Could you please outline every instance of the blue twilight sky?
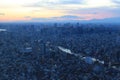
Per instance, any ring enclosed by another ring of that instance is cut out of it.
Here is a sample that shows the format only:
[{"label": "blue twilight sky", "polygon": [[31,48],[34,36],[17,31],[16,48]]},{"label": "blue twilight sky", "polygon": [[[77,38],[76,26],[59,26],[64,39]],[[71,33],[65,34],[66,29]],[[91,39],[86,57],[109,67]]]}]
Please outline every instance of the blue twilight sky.
[{"label": "blue twilight sky", "polygon": [[120,0],[0,0],[0,21],[20,21],[24,20],[25,21],[45,21],[68,20],[85,20],[98,19],[111,18],[116,17],[120,17]]}]

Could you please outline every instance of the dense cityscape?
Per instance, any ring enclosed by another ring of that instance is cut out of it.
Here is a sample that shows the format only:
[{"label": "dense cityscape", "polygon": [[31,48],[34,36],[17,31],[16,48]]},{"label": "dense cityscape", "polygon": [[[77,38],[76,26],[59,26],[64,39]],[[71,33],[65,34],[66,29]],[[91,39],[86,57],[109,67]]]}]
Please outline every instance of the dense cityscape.
[{"label": "dense cityscape", "polygon": [[87,23],[83,24],[79,23],[0,23],[0,80],[120,80],[120,25],[118,24],[97,24]]}]

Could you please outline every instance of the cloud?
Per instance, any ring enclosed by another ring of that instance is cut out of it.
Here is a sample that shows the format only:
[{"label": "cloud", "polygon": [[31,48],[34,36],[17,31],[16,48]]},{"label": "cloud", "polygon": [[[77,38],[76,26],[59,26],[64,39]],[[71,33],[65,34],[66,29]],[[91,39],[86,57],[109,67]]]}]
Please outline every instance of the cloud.
[{"label": "cloud", "polygon": [[6,14],[4,13],[0,13],[1,16],[4,16]]},{"label": "cloud", "polygon": [[31,18],[32,21],[64,21],[73,20],[77,20],[84,19],[84,17],[77,16],[71,15],[66,15],[57,17],[44,18]]},{"label": "cloud", "polygon": [[23,18],[31,18],[31,16],[26,16]]},{"label": "cloud", "polygon": [[85,0],[43,0],[45,1],[42,0],[41,1],[29,4],[22,5],[25,7],[32,7],[36,8],[37,7],[41,8],[54,9],[62,9],[62,10],[66,9],[70,9],[71,7],[70,8],[71,4],[73,6],[77,6],[81,5],[85,3]]},{"label": "cloud", "polygon": [[57,3],[59,4],[83,4],[84,2],[84,0],[62,0]]},{"label": "cloud", "polygon": [[63,13],[75,15],[80,15],[90,19],[91,18],[102,18],[115,17],[119,17],[120,15],[119,16],[120,12],[119,8],[115,8],[105,7],[101,7],[99,8],[90,8],[82,9],[78,8],[80,9],[71,10],[67,10]]},{"label": "cloud", "polygon": [[[18,1],[12,0],[12,3],[11,1],[5,2],[8,0],[2,0],[0,4],[1,4],[0,6],[7,6],[5,7],[13,6],[9,8],[3,8],[2,7],[1,12],[6,12],[6,10],[9,14],[8,17],[15,14],[16,16],[18,15],[20,17],[24,17],[23,19],[27,20],[31,19],[36,20],[68,20],[85,19],[91,17],[91,19],[94,18],[103,18],[107,17],[120,16],[120,0],[103,0],[105,1],[99,0],[22,0]],[[0,16],[6,15],[7,14],[1,13],[0,12]],[[51,16],[53,16],[49,18],[45,18],[43,17],[48,17]],[[22,14],[17,13],[17,12],[21,12]],[[64,16],[60,16],[57,15],[66,15]],[[38,18],[31,17],[34,16]],[[58,16],[57,18],[54,16]],[[28,15],[30,16],[25,16]],[[81,16],[83,17],[80,17]],[[41,18],[42,17],[44,18]]]},{"label": "cloud", "polygon": [[89,9],[81,9],[69,10],[65,11],[65,13],[78,14],[82,15],[83,14],[97,14],[98,12],[97,13],[96,9],[91,8]]},{"label": "cloud", "polygon": [[80,17],[72,15],[63,15],[65,16],[55,17],[52,18],[56,19],[78,19],[83,17]]},{"label": "cloud", "polygon": [[[45,6],[49,5],[53,6],[56,5],[67,5],[76,4],[74,5],[79,4],[83,4],[85,0],[43,0],[45,1],[41,1],[30,4],[29,4],[25,6],[32,7],[39,7],[44,6],[47,5]],[[48,7],[49,7],[50,6],[48,6]]]},{"label": "cloud", "polygon": [[[39,10],[34,10],[31,12],[40,12],[44,10],[40,10],[41,9],[47,10],[51,10],[52,13],[52,10],[56,10],[58,11],[59,9],[60,13],[72,15],[76,14],[80,15],[81,13],[82,15],[85,14],[83,15],[88,14],[86,15],[90,14],[93,15],[91,14],[95,15],[99,13],[101,12],[99,11],[103,11],[102,8],[105,9],[109,8],[107,7],[111,8],[115,6],[118,6],[116,5],[113,6],[113,2],[110,0],[101,1],[99,0],[39,0],[41,1],[37,1],[33,3],[24,5],[24,7],[31,7],[35,9],[39,9]],[[93,8],[96,8],[96,10],[93,10]]]},{"label": "cloud", "polygon": [[120,0],[111,0],[111,1],[114,5],[115,8],[120,8]]},{"label": "cloud", "polygon": [[101,7],[106,6],[107,7],[111,7],[113,4],[114,3],[110,0],[101,1],[99,0],[40,0],[40,1],[29,4],[24,5],[24,7],[41,7],[51,9],[49,8],[58,9],[67,9],[70,8],[68,9],[82,8],[88,8]]},{"label": "cloud", "polygon": [[[29,21],[34,22],[79,22],[77,21],[84,23],[120,23],[120,17],[113,17],[101,19],[94,19],[88,20],[84,20],[84,17],[82,17],[71,15],[67,15],[58,17],[42,18],[31,18],[31,20]],[[24,20],[24,22],[25,22],[25,21]]]},{"label": "cloud", "polygon": [[112,0],[113,3],[120,4],[120,0]]}]

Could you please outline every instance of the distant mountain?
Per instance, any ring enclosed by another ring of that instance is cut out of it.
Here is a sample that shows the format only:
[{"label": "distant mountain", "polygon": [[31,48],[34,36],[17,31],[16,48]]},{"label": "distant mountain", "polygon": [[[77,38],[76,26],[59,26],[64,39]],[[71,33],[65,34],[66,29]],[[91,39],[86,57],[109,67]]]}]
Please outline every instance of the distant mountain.
[{"label": "distant mountain", "polygon": [[[60,17],[51,17],[51,18],[32,18],[31,20],[27,21],[27,20],[22,20],[22,21],[10,21],[10,23],[13,22],[13,23],[25,23],[25,22],[33,22],[34,24],[35,22],[42,22],[42,23],[50,22],[51,23],[51,22],[54,23],[54,22],[60,22],[60,23],[72,22],[73,23],[75,22],[76,23],[76,22],[80,22],[80,23],[115,23],[116,24],[117,23],[117,24],[120,24],[120,17],[104,18],[104,19],[92,19],[92,20],[84,20],[84,18],[83,17],[73,16],[71,15],[60,16]],[[81,19],[81,20],[78,20],[78,19]],[[83,19],[83,20],[82,20]]]},{"label": "distant mountain", "polygon": [[98,19],[95,19],[87,21],[87,22],[91,22],[95,23],[93,22],[100,23],[120,23],[120,17],[113,17],[111,18]]}]

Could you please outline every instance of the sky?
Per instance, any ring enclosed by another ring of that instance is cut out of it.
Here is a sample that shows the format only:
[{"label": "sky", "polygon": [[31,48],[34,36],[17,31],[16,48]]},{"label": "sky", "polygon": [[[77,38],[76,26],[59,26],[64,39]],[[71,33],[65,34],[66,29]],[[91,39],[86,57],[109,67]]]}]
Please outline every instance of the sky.
[{"label": "sky", "polygon": [[87,20],[98,19],[111,18],[116,17],[120,17],[120,0],[0,0],[0,19],[1,23],[3,21],[46,21],[67,20]]}]

